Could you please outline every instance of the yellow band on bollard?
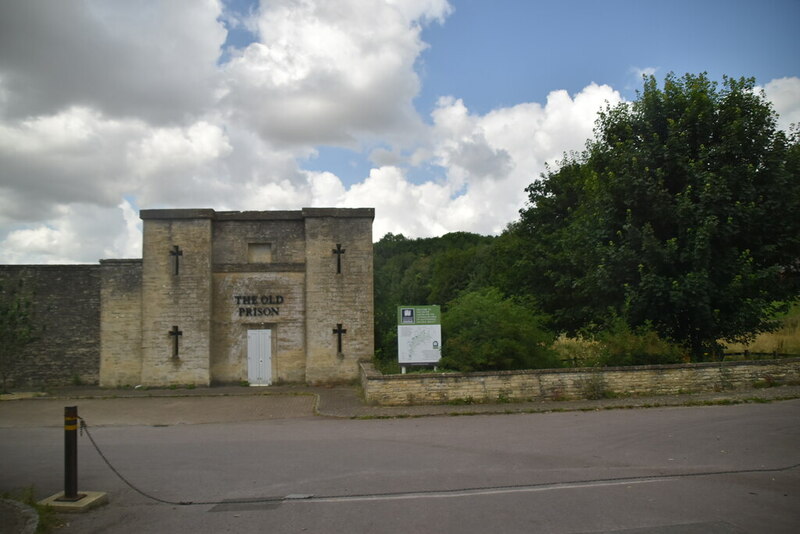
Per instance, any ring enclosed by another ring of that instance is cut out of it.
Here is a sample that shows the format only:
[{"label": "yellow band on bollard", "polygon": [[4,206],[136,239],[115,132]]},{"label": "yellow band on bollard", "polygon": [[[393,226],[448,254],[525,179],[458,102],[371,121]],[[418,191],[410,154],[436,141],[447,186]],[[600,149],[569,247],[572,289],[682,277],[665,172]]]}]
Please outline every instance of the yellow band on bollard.
[{"label": "yellow band on bollard", "polygon": [[74,431],[78,429],[77,417],[73,417],[65,416],[65,423],[64,427],[65,431]]}]

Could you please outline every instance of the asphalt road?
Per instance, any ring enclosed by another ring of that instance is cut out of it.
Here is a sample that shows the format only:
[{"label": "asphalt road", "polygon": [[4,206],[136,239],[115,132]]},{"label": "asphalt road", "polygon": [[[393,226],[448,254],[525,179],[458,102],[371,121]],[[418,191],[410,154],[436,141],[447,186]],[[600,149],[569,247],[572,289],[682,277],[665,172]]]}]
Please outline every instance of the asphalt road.
[{"label": "asphalt road", "polygon": [[[94,426],[90,432],[115,467],[146,493],[163,500],[207,503],[186,506],[153,502],[129,488],[106,467],[85,436],[80,439],[80,489],[110,492],[110,504],[88,514],[67,517],[69,524],[58,533],[225,532],[395,532],[680,533],[797,533],[800,523],[800,399],[766,404],[557,413],[402,419],[335,420],[286,411],[286,418],[202,424],[151,422],[146,424]],[[0,428],[1,490],[33,485],[42,497],[63,489],[63,433],[59,427],[7,424]],[[196,404],[198,414],[210,405]],[[164,415],[155,403],[152,413]]]}]

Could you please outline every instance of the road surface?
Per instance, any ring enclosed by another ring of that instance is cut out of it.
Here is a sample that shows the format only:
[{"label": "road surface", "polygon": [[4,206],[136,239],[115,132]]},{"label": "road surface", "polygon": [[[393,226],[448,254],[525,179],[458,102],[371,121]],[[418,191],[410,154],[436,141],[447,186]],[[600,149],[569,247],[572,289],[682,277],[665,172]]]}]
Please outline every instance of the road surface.
[{"label": "road surface", "polygon": [[[284,418],[216,423],[171,422],[153,401],[151,424],[137,407],[137,424],[94,423],[86,414],[92,435],[109,460],[132,484],[159,500],[205,504],[165,504],[146,498],[124,484],[102,461],[85,435],[79,439],[80,489],[109,492],[111,504],[84,515],[67,517],[69,524],[58,533],[225,532],[399,532],[474,533],[497,532],[576,533],[794,533],[800,531],[800,399],[766,404],[557,413],[397,419],[343,420],[314,417],[295,405]],[[0,491],[33,485],[42,498],[63,489],[63,433],[59,427],[0,424],[0,455],[3,473]],[[208,400],[194,400],[198,419]]]}]

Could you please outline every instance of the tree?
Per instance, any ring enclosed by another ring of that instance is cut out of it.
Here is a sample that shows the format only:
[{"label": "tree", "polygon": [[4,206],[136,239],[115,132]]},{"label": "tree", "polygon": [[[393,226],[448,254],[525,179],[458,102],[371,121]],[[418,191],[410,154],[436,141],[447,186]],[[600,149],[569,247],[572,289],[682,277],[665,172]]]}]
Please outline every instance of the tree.
[{"label": "tree", "polygon": [[558,330],[572,332],[603,323],[609,312],[619,315],[633,328],[649,324],[663,337],[682,344],[696,359],[719,350],[718,341],[745,341],[776,326],[773,317],[800,296],[800,145],[797,134],[788,137],[776,128],[776,115],[752,79],[724,79],[721,88],[704,74],[679,77],[669,74],[660,89],[654,77],[647,78],[636,101],[608,108],[600,114],[594,136],[583,153],[567,156],[557,169],[546,171],[541,180],[528,187],[529,204],[522,212],[518,229],[527,244],[523,252],[529,265],[523,285],[533,294]]},{"label": "tree", "polygon": [[0,378],[2,382],[2,391],[7,392],[7,382],[14,372],[23,355],[23,348],[34,340],[34,330],[32,322],[30,300],[23,297],[23,289],[21,284],[16,288],[8,288],[8,282],[5,288],[0,284]]},{"label": "tree", "polygon": [[497,289],[485,288],[478,291],[464,293],[453,301],[442,318],[443,350],[441,366],[465,372],[475,371],[543,368],[560,367],[559,362],[549,347],[553,340],[552,335],[541,327],[541,318],[534,315],[529,309],[503,297]]}]

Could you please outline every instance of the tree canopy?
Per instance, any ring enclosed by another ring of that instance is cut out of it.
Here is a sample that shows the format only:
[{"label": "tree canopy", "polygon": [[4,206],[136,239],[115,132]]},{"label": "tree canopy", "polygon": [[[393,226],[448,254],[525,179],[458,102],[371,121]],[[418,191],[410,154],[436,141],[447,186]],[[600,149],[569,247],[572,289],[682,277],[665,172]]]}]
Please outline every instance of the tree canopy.
[{"label": "tree canopy", "polygon": [[718,349],[717,341],[741,342],[774,326],[773,316],[798,297],[800,266],[800,142],[776,129],[776,115],[752,79],[725,78],[721,86],[703,75],[667,76],[661,89],[651,76],[634,102],[607,108],[599,117],[594,136],[583,153],[566,156],[557,169],[550,169],[527,189],[529,200],[514,231],[523,244],[519,249],[522,271],[512,280],[522,291],[533,295],[559,331],[573,332],[601,327],[609,316],[620,316],[632,327],[651,325],[660,335],[683,345],[695,358]]}]

